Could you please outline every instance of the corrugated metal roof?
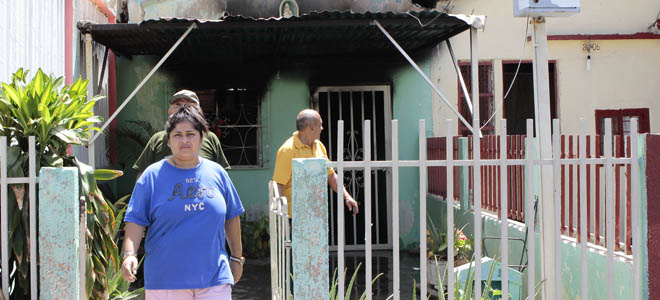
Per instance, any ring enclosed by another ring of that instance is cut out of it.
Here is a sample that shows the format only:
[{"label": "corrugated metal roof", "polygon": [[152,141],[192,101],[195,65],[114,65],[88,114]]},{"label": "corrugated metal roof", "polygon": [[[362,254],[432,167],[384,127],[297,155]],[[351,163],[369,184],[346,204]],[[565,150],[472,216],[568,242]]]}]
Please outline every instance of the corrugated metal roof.
[{"label": "corrugated metal roof", "polygon": [[101,24],[79,23],[78,28],[82,33],[91,33],[95,41],[107,46],[120,55],[163,55],[175,42],[193,21],[199,25],[183,42],[170,59],[177,61],[217,61],[250,62],[272,59],[346,57],[377,56],[395,56],[399,55],[391,44],[371,21],[378,20],[405,50],[412,52],[432,46],[471,27],[463,18],[435,11],[400,13],[377,13],[331,12],[327,11],[306,14],[298,17],[258,19],[240,16],[228,16],[215,20],[170,19],[149,20],[136,24]]}]

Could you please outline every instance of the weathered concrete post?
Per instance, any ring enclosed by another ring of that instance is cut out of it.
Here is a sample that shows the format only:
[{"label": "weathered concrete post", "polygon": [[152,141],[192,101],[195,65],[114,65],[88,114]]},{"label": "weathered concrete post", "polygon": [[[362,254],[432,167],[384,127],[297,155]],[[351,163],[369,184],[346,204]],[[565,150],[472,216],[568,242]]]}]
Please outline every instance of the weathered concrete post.
[{"label": "weathered concrete post", "polygon": [[[465,209],[469,208],[470,202],[469,177],[469,166],[460,166],[459,169],[459,180],[460,192],[459,196],[460,204],[461,209]],[[469,158],[468,147],[468,137],[458,137],[458,160],[464,160]]]},{"label": "weathered concrete post", "polygon": [[54,168],[45,167],[40,169],[39,178],[39,203],[38,216],[39,266],[40,294],[38,299],[80,299],[80,291],[81,277],[79,265],[79,187],[78,170],[72,167]]},{"label": "weathered concrete post", "polygon": [[660,135],[656,134],[648,134],[640,138],[641,144],[639,148],[641,157],[644,158],[640,171],[642,173],[640,177],[641,191],[640,195],[641,201],[640,228],[641,242],[641,263],[642,299],[658,299],[660,296],[660,250],[660,209],[660,169],[660,157],[657,152],[660,151]]},{"label": "weathered concrete post", "polygon": [[328,220],[327,179],[327,166],[326,159],[292,159],[292,207],[293,211],[292,230],[292,256],[294,280],[294,295],[297,300],[308,300],[327,299],[329,290]]}]

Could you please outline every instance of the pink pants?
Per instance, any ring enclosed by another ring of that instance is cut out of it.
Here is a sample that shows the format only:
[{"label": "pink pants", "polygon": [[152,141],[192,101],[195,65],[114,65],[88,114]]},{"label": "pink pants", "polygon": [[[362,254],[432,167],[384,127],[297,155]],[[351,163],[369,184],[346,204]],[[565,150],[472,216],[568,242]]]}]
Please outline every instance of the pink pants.
[{"label": "pink pants", "polygon": [[232,288],[230,284],[223,284],[202,289],[183,289],[179,290],[171,289],[158,290],[154,289],[149,289],[145,290],[146,300],[231,300],[231,294]]}]

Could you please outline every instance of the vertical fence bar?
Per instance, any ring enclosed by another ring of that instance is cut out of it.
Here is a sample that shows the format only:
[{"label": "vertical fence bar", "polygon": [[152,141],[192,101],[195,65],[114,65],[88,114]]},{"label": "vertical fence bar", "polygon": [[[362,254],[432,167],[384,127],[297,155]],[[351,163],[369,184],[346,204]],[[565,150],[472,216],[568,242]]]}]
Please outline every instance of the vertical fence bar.
[{"label": "vertical fence bar", "polygon": [[36,228],[37,220],[36,216],[37,212],[36,199],[36,184],[35,137],[30,135],[28,139],[29,147],[28,157],[29,161],[28,181],[29,191],[29,210],[30,252],[30,271],[31,293],[31,299],[36,300],[38,295],[37,286],[37,280],[38,276],[37,271],[37,232]]},{"label": "vertical fence bar", "polygon": [[453,140],[452,136],[453,132],[453,120],[448,119],[446,123],[447,130],[446,139],[446,155],[447,167],[446,165],[447,187],[446,205],[447,213],[447,236],[450,237],[449,233],[452,233],[452,238],[447,238],[447,274],[448,300],[454,300],[454,241],[453,236],[454,230],[454,187],[453,183],[454,179],[453,174],[453,163],[454,157],[453,144]]},{"label": "vertical fence bar", "polygon": [[[399,160],[398,137],[398,120],[391,120],[391,126],[392,161],[392,230],[393,260],[394,277],[393,282],[393,288],[394,300],[400,300],[400,281],[399,240]],[[343,293],[342,297],[337,299],[343,299]]]},{"label": "vertical fence bar", "polygon": [[274,205],[274,193],[273,189],[272,182],[269,182],[268,185],[269,194],[268,201],[269,233],[270,238],[269,240],[270,262],[271,286],[271,292],[273,300],[278,299],[279,289],[278,277],[277,274],[279,266],[277,262],[277,245],[280,236],[277,232],[277,226],[276,228],[277,221],[276,217],[273,213]]},{"label": "vertical fence bar", "polygon": [[[364,120],[363,137],[363,144],[364,154],[363,156],[365,164],[364,171],[364,184],[365,194],[364,198],[365,238],[365,276],[366,294],[368,300],[372,300],[372,285],[370,284],[372,280],[372,249],[371,220],[372,222],[371,213],[371,139],[370,120]],[[426,140],[419,141],[425,144]],[[427,147],[421,147],[425,149]]]},{"label": "vertical fence bar", "polygon": [[[580,226],[581,264],[581,291],[582,299],[588,299],[588,280],[587,249],[588,251],[587,242],[588,238],[587,231],[587,206],[585,203],[581,203],[580,208],[580,214],[581,216],[579,226]],[[579,177],[580,185],[580,202],[588,201],[586,195],[587,181],[586,174],[587,174],[586,167],[586,126],[585,119],[581,118],[579,122],[580,133],[579,140],[579,159],[580,179]]]},{"label": "vertical fence bar", "polygon": [[[600,184],[601,180],[600,177],[602,165],[598,164],[594,165],[595,173],[595,215],[594,228],[595,244],[601,245],[601,205],[601,191]],[[603,140],[601,135],[597,135],[595,138],[595,157],[600,158],[602,154],[602,149],[603,145],[602,140]]]},{"label": "vertical fence bar", "polygon": [[[333,221],[336,215],[335,207],[333,205],[329,205],[329,210],[330,220],[329,224],[330,228],[330,237],[329,241],[330,245],[337,245],[335,231],[336,229]],[[328,144],[327,146],[329,150],[329,160],[337,159],[332,156],[332,149],[333,145],[331,136],[332,138],[333,133],[332,126],[328,126],[327,130],[328,138]],[[328,123],[331,124],[335,121],[332,118],[332,109],[330,97],[330,92],[327,92],[327,108]],[[332,203],[334,196],[330,192],[329,203]],[[339,156],[339,153],[335,154]],[[319,106],[321,105],[319,102]]]},{"label": "vertical fence bar", "polygon": [[[577,233],[576,238],[579,243],[582,238],[581,230],[582,228],[581,224],[582,212],[582,208],[584,195],[580,192],[582,189],[581,185],[585,183],[579,179],[582,178],[581,172],[586,172],[578,166],[576,166],[577,178],[577,191],[576,189],[577,195],[577,199],[576,203],[577,207],[576,231]],[[580,152],[580,148],[583,147],[583,142],[581,146],[581,142],[579,134],[576,138],[577,140],[577,148],[576,152],[578,156],[576,157],[579,159]]]},{"label": "vertical fence bar", "polygon": [[528,274],[528,295],[534,295],[535,291],[535,221],[534,206],[533,179],[533,163],[535,151],[530,151],[534,144],[533,139],[533,132],[534,124],[532,119],[527,119],[527,134],[525,146],[526,151],[525,170],[525,182],[526,180],[525,191],[526,195],[525,200],[525,221],[527,229],[527,236],[528,266],[527,270]]},{"label": "vertical fence bar", "polygon": [[639,300],[641,296],[640,293],[641,271],[641,255],[639,219],[640,199],[639,183],[638,140],[638,125],[637,118],[633,118],[631,121],[631,137],[630,141],[631,149],[630,153],[631,165],[631,193],[631,223],[632,231],[633,277],[633,300]]},{"label": "vertical fence bar", "polygon": [[[526,171],[524,166],[520,166],[519,169],[520,173],[519,180],[520,184],[518,190],[519,188],[519,199],[518,210],[521,217],[518,221],[525,222],[526,217],[525,206],[526,208],[525,201],[526,197],[525,178]],[[526,155],[527,151],[526,136],[519,136],[519,140],[518,143],[520,146],[521,151],[519,153],[519,158],[524,159]]]},{"label": "vertical fence bar", "polygon": [[337,225],[337,245],[338,249],[337,253],[338,269],[338,278],[337,299],[344,299],[345,279],[344,268],[344,243],[345,245],[344,237],[345,233],[344,228],[344,223],[343,194],[344,190],[343,185],[343,175],[344,168],[343,164],[344,156],[343,158],[344,136],[344,121],[339,119],[337,129],[337,177]]},{"label": "vertical fence bar", "polygon": [[[8,218],[7,220],[8,212],[7,213],[8,198],[7,163],[1,163],[0,167],[0,231],[2,262],[1,261],[2,270],[2,291],[5,299],[9,299],[9,281],[8,248],[9,243],[8,238]],[[3,135],[0,139],[0,160],[4,161],[8,161],[7,152],[7,137]]]},{"label": "vertical fence bar", "polygon": [[[575,228],[574,221],[574,184],[574,168],[573,164],[568,165],[569,172],[569,180],[568,178],[569,186],[568,197],[569,201],[568,208],[568,213],[569,217],[568,222],[568,227],[567,234],[572,237],[576,237],[574,235]],[[574,149],[573,136],[569,134],[568,147],[568,157],[572,159],[575,158]]]},{"label": "vertical fence bar", "polygon": [[420,119],[418,123],[419,139],[419,199],[420,203],[419,207],[420,223],[420,229],[419,233],[420,243],[420,278],[421,288],[420,286],[421,299],[427,299],[427,266],[426,251],[427,247],[426,242],[426,192],[427,178],[426,155],[426,150],[425,143],[426,139],[425,124],[425,120]]},{"label": "vertical fence bar", "polygon": [[480,108],[479,78],[478,57],[478,49],[477,28],[471,28],[470,31],[471,89],[473,105],[472,124],[474,175],[473,196],[474,194],[474,235],[475,245],[474,249],[475,261],[475,281],[474,285],[475,299],[481,298],[481,199],[481,175],[480,152],[480,140],[481,134],[480,129]]},{"label": "vertical fence bar", "polygon": [[[587,180],[586,184],[587,214],[587,238],[591,240],[591,231],[592,233],[591,224],[591,220],[592,216],[591,209],[592,205],[591,204],[591,165],[586,163],[586,176]],[[585,159],[592,158],[591,149],[591,141],[590,136],[586,136],[586,154]]]},{"label": "vertical fence bar", "polygon": [[[566,170],[565,164],[561,164],[561,209],[561,221],[560,230],[565,233],[567,228],[566,223],[566,193],[565,185],[566,179],[566,174],[565,170]],[[565,135],[561,135],[560,140],[560,149],[561,153],[560,158],[563,159],[565,158]]]},{"label": "vertical fence bar", "polygon": [[288,206],[285,211],[287,212],[287,219],[281,218],[283,219],[284,229],[284,282],[285,296],[287,300],[293,296],[293,286],[291,282],[291,278],[289,275],[289,271],[294,269],[292,267],[291,253],[292,249],[291,238],[291,230],[289,225],[288,214]]},{"label": "vertical fence bar", "polygon": [[[355,157],[356,149],[360,145],[356,145],[357,140],[354,138],[354,134],[356,131],[356,126],[354,118],[354,108],[353,93],[349,93],[349,116],[351,116],[350,121],[350,139],[348,142],[350,146],[351,156],[350,160],[355,161]],[[358,244],[357,237],[357,217],[352,215],[348,217],[352,219],[352,225],[353,235],[352,244],[353,246]],[[356,184],[356,180],[351,180],[351,191],[355,196],[359,187]],[[353,169],[350,171],[351,175],[351,179],[356,178],[356,171],[357,170]],[[343,202],[343,198],[337,198],[342,200],[338,202]],[[337,212],[343,212],[343,208]],[[343,152],[337,152],[342,154]]]},{"label": "vertical fence bar", "polygon": [[[284,228],[284,222],[283,218],[278,218],[278,225],[277,230],[279,230],[280,236],[277,242],[278,243],[277,247],[278,255],[277,259],[280,266],[278,270],[279,274],[277,281],[278,281],[280,292],[279,297],[280,295],[281,299],[288,296],[284,287],[286,280],[286,274],[284,270],[288,267],[284,259],[284,242],[286,237],[283,230]],[[277,204],[278,210],[280,213],[282,210],[282,204],[280,199]],[[287,220],[289,217],[287,214]]]},{"label": "vertical fence bar", "polygon": [[506,119],[502,119],[500,122],[500,150],[499,154],[500,172],[500,208],[501,232],[501,263],[502,277],[501,275],[502,283],[502,294],[504,299],[508,299],[508,265],[509,267],[508,258],[509,253],[508,246],[508,210],[507,187],[508,182],[507,178],[507,167],[506,163],[507,159],[507,126]]},{"label": "vertical fence bar", "polygon": [[612,159],[612,128],[611,119],[607,118],[605,121],[605,132],[604,147],[606,180],[605,184],[606,188],[606,237],[607,259],[607,293],[610,300],[614,299],[613,292],[614,281],[613,264],[614,260],[613,256],[614,248],[614,200],[613,196],[614,188],[614,181]]},{"label": "vertical fence bar", "polygon": [[[621,164],[616,164],[614,167],[614,194],[615,228],[614,234],[615,238],[615,251],[620,251],[621,249],[620,245],[621,227],[621,193],[620,174]],[[613,157],[623,157],[622,151],[622,141],[623,143],[622,135],[613,135],[614,143],[614,150]]]},{"label": "vertical fence bar", "polygon": [[[632,197],[631,192],[632,188],[631,181],[632,181],[631,174],[631,169],[633,162],[631,159],[631,163],[625,166],[626,173],[625,177],[626,187],[626,197],[625,195],[626,203],[626,214],[625,219],[626,224],[625,241],[624,240],[625,249],[624,250],[626,254],[632,254],[632,231],[631,214],[632,206],[631,208]],[[626,142],[626,157],[632,157],[631,150],[631,136],[627,136],[625,140]]]},{"label": "vertical fence bar", "polygon": [[[560,124],[558,119],[553,119],[553,126],[552,144],[553,148],[553,175],[554,197],[555,205],[561,202],[561,169],[560,158],[561,154],[560,143],[560,138],[561,134],[560,129]],[[561,295],[561,250],[562,246],[561,231],[561,224],[560,220],[561,214],[561,205],[556,205],[555,206],[554,216],[555,220],[555,226],[560,227],[556,232],[555,239],[555,272],[556,290],[555,295]]]},{"label": "vertical fence bar", "polygon": [[[481,253],[482,235],[481,226],[482,222],[481,217],[482,213],[481,208],[482,203],[481,198],[481,170],[480,147],[480,140],[479,136],[473,136],[473,177],[474,183],[473,187],[474,211],[474,255],[475,263],[474,292],[475,299],[481,299]],[[479,124],[478,118],[475,118],[473,124]]]}]

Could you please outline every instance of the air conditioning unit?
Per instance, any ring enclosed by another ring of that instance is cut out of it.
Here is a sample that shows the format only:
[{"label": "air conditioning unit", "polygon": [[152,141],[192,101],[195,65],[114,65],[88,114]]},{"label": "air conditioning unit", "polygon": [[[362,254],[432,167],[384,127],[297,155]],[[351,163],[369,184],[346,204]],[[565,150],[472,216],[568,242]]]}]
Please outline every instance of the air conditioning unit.
[{"label": "air conditioning unit", "polygon": [[567,16],[580,12],[580,0],[513,0],[514,16],[517,17],[558,16]]}]

